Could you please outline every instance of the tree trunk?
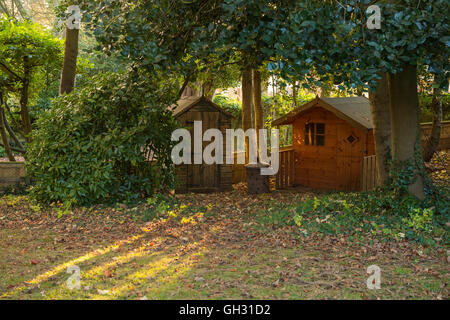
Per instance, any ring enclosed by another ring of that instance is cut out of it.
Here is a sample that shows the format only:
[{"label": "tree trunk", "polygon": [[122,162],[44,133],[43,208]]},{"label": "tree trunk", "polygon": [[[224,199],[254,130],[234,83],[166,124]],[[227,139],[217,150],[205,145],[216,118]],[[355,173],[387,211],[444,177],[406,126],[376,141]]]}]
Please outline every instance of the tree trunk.
[{"label": "tree trunk", "polygon": [[253,86],[253,101],[255,117],[255,129],[259,130],[264,128],[264,122],[262,105],[261,94],[262,96],[261,87],[261,75],[259,71],[257,70],[252,70]]},{"label": "tree trunk", "polygon": [[28,19],[31,17],[29,17],[27,12],[24,8],[21,2],[21,0],[13,0],[12,3],[14,3],[14,4],[18,10],[18,12],[23,19]]},{"label": "tree trunk", "polygon": [[259,148],[260,144],[259,137],[259,129],[264,129],[264,121],[262,105],[262,100],[261,75],[258,70],[252,69],[252,86],[253,96],[254,118],[254,127],[256,130],[256,137],[258,154],[259,156]]},{"label": "tree trunk", "polygon": [[330,96],[330,91],[328,87],[323,86],[318,89],[318,96],[321,98],[325,98]]},{"label": "tree trunk", "polygon": [[4,107],[0,112],[2,112],[3,120],[4,122],[4,126],[12,140],[13,140],[16,146],[16,148],[11,150],[25,154],[26,152],[25,148],[18,138],[13,130],[10,126],[7,119]]},{"label": "tree trunk", "polygon": [[389,162],[391,158],[391,133],[389,93],[388,81],[386,72],[379,75],[382,77],[378,82],[378,87],[376,91],[369,91],[369,98],[372,116],[375,149],[377,166],[377,173],[380,185],[386,185],[389,181]]},{"label": "tree trunk", "polygon": [[251,68],[247,67],[242,73],[242,127],[245,132],[248,129],[253,128],[252,117],[252,75]]},{"label": "tree trunk", "polygon": [[289,138],[289,126],[285,126],[284,133],[284,146],[288,146],[290,144],[288,144],[290,136]]},{"label": "tree trunk", "polygon": [[10,11],[9,12],[9,7],[8,7],[5,2],[4,4],[1,0],[0,3],[0,11],[1,13],[5,13],[6,15],[11,17],[12,15]]},{"label": "tree trunk", "polygon": [[297,81],[294,81],[292,90],[293,94],[293,102],[296,109],[298,106],[298,98],[297,96],[298,94]]},{"label": "tree trunk", "polygon": [[2,141],[3,147],[4,145],[5,152],[9,160],[10,161],[14,162],[15,160],[10,147],[4,123],[4,116],[3,118],[4,113],[2,112],[0,112],[0,133]]},{"label": "tree trunk", "polygon": [[181,98],[184,99],[190,97],[200,97],[201,95],[202,94],[190,86],[188,84],[184,89],[182,93]]},{"label": "tree trunk", "polygon": [[76,28],[70,29],[66,25],[65,38],[65,52],[62,72],[61,76],[60,89],[60,95],[67,93],[70,93],[73,89],[75,84],[76,68],[77,65],[78,47],[79,29]]},{"label": "tree trunk", "polygon": [[426,139],[424,148],[423,149],[423,157],[425,162],[429,162],[432,158],[437,149],[440,139],[442,128],[442,121],[443,113],[442,109],[441,92],[440,88],[433,88],[433,97],[432,101],[431,106],[433,113],[433,119],[431,132],[429,137]]},{"label": "tree trunk", "polygon": [[29,85],[31,74],[31,69],[28,62],[28,57],[24,57],[24,76],[22,81],[22,85],[20,97],[21,117],[26,142],[30,142],[31,140],[30,133],[31,135],[31,122],[28,108],[29,92]]},{"label": "tree trunk", "polygon": [[425,198],[423,178],[420,168],[423,167],[423,160],[422,156],[419,117],[419,102],[417,90],[417,70],[416,66],[408,65],[404,65],[402,71],[394,75],[389,75],[389,86],[390,100],[392,157],[394,161],[402,163],[410,162],[413,167],[413,178],[408,187],[409,192],[421,200]]},{"label": "tree trunk", "polygon": [[[254,127],[254,123],[252,119],[252,97],[253,99],[252,92],[253,91],[252,84],[252,71],[250,67],[247,67],[242,73],[242,128],[244,132],[249,129]],[[250,162],[249,161],[249,139],[246,135],[245,140],[245,145],[246,163]]]},{"label": "tree trunk", "polygon": [[203,96],[209,99],[210,100],[212,100],[214,96],[214,94],[216,90],[213,80],[209,80],[203,84]]},{"label": "tree trunk", "polygon": [[182,85],[178,93],[178,99],[181,99],[183,96],[190,80],[190,75],[189,75],[187,76],[186,76]]},{"label": "tree trunk", "polygon": [[203,83],[202,86],[202,92],[203,96],[211,100],[213,99],[214,94],[216,90],[214,74],[210,69],[208,69],[206,79]]}]

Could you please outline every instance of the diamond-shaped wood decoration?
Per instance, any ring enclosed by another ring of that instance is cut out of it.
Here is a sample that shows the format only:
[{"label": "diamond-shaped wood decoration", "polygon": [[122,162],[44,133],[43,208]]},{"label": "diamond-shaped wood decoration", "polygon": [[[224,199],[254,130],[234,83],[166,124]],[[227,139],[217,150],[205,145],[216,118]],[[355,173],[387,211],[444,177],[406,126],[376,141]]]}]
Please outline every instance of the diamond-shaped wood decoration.
[{"label": "diamond-shaped wood decoration", "polygon": [[352,136],[354,135],[350,135],[347,139],[348,142],[353,143],[356,139],[356,138]]}]

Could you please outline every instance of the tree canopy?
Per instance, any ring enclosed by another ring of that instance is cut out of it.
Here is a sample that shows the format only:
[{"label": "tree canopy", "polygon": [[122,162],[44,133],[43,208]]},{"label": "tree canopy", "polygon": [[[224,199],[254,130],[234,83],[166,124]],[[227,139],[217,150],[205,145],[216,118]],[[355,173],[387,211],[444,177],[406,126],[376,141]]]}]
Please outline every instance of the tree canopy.
[{"label": "tree canopy", "polygon": [[[44,75],[48,75],[59,69],[62,55],[62,42],[53,36],[39,25],[28,20],[20,21],[2,15],[0,18],[0,89],[2,113],[4,113],[3,107],[6,107],[9,96],[12,96],[19,100],[21,120],[22,124],[20,128],[28,143],[30,140],[30,135],[32,128],[29,106],[29,101],[33,98],[37,97],[38,89],[43,88],[42,83]],[[14,158],[9,150],[9,144],[4,127],[10,129],[4,114],[0,123],[2,129],[2,143],[6,150],[10,159],[13,160]],[[22,145],[11,130],[8,130],[11,136],[16,142],[16,147],[20,147],[20,151],[24,152]]]}]

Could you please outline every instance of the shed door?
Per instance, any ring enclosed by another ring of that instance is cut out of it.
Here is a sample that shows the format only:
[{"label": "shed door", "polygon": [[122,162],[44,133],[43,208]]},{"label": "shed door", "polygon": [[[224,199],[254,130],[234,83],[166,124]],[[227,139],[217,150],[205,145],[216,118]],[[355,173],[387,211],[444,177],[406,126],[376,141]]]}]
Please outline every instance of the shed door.
[{"label": "shed door", "polygon": [[[202,125],[203,133],[210,128],[219,128],[219,112],[207,111],[201,108],[197,107],[192,109],[187,116],[188,124],[190,128],[192,140],[192,164],[188,165],[187,184],[188,189],[207,192],[212,191],[220,186],[219,175],[219,165],[215,164],[211,165],[201,164],[194,164],[194,121],[202,121]],[[208,141],[203,142],[203,149],[212,142]]]},{"label": "shed door", "polygon": [[362,150],[364,143],[364,137],[362,131],[351,126],[346,123],[338,124],[337,155],[337,166],[338,190],[359,190],[360,181]]}]

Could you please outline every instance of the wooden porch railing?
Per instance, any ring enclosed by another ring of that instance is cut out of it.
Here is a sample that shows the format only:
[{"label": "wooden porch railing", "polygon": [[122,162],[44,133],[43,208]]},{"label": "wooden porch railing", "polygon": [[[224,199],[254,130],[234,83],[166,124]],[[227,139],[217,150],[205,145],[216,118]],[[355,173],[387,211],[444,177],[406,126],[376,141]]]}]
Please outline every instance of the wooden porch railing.
[{"label": "wooden porch railing", "polygon": [[246,182],[246,173],[245,164],[238,164],[237,161],[238,154],[240,154],[244,153],[245,156],[245,152],[235,152],[234,155],[234,163],[232,166],[232,183],[234,184],[242,182]]},{"label": "wooden porch railing", "polygon": [[379,185],[376,167],[376,156],[374,155],[372,156],[368,156],[363,158],[362,166],[361,183],[361,190],[364,191],[369,191],[374,189]]},{"label": "wooden porch railing", "polygon": [[[273,178],[274,187],[277,189],[281,189],[292,186],[294,185],[295,173],[295,165],[294,150],[292,146],[280,148],[279,155],[279,171]],[[237,164],[237,153],[234,153],[235,160],[235,164],[233,164],[233,184],[241,182],[246,182],[246,173],[244,164]]]},{"label": "wooden porch railing", "polygon": [[280,148],[279,155],[279,170],[275,177],[275,181],[276,189],[281,189],[292,186],[294,185],[295,177],[295,155],[293,147],[289,145],[289,147]]}]

